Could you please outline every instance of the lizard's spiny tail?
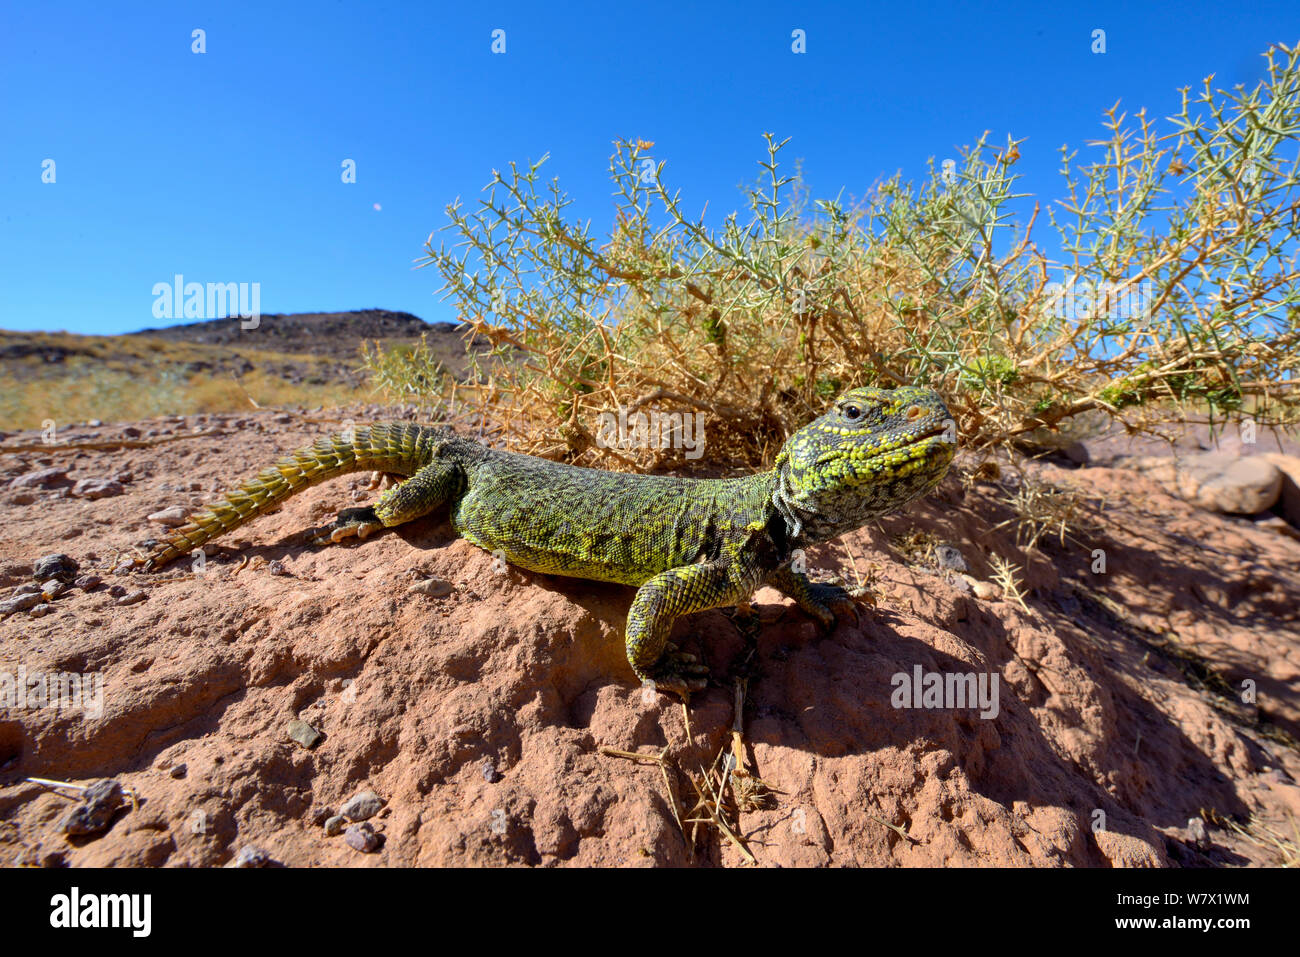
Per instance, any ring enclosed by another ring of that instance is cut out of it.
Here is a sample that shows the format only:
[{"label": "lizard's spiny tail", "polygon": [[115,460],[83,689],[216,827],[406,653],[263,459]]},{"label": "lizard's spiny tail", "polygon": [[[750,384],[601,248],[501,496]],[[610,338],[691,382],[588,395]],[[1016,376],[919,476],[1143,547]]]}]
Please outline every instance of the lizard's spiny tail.
[{"label": "lizard's spiny tail", "polygon": [[334,477],[353,472],[373,470],[410,476],[428,461],[439,430],[407,423],[393,423],[358,429],[319,439],[313,445],[291,453],[189,519],[187,524],[175,530],[171,537],[154,548],[144,561],[145,569],[157,568],[275,508],[286,499],[304,489]]}]

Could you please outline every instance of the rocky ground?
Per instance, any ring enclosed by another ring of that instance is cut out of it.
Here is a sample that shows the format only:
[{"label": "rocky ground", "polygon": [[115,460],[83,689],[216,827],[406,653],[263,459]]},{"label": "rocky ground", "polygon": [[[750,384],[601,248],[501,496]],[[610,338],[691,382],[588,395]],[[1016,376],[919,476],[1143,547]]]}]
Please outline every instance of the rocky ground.
[{"label": "rocky ground", "polygon": [[[753,619],[716,610],[679,622],[678,641],[707,660],[717,683],[684,707],[636,686],[620,647],[630,589],[503,570],[437,516],[362,542],[313,549],[306,532],[373,493],[361,474],[312,489],[222,541],[199,573],[183,562],[159,574],[114,570],[138,544],[274,457],[337,425],[310,417],[262,412],[74,428],[59,437],[77,447],[0,453],[0,749],[0,863],[62,865],[746,865],[845,865],[1224,866],[1293,864],[1300,849],[1300,533],[1287,521],[1294,447],[1236,444],[1216,467],[1190,432],[1175,449],[1099,441],[1080,455],[1017,472],[964,465],[919,505],[812,554],[811,568],[869,584],[877,604],[826,634],[770,588],[756,594]],[[692,776],[732,748],[739,719],[741,765],[773,790],[726,806],[736,841],[711,826],[678,826],[695,804]],[[996,707],[926,705],[897,689],[917,673],[998,677]],[[22,677],[76,679],[85,701],[5,701]],[[1231,483],[1257,516],[1219,514],[1224,486]],[[86,784],[112,777],[128,794],[106,784],[90,795],[28,779]],[[669,766],[636,763],[602,749],[666,756]],[[1033,514],[1066,516],[1068,531],[1025,524]],[[997,583],[999,559],[1018,567],[1010,590]],[[1233,462],[1275,452],[1274,471]],[[4,449],[40,441],[31,433],[5,437]],[[739,716],[734,679],[749,676]],[[79,567],[38,561],[61,552]]]}]

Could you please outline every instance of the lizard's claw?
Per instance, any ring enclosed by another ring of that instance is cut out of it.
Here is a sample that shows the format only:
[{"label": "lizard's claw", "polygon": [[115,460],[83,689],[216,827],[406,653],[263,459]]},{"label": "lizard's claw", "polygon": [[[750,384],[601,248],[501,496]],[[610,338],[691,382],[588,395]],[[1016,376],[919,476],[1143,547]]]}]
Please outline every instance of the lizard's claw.
[{"label": "lizard's claw", "polygon": [[840,585],[813,581],[809,586],[809,594],[803,609],[817,619],[827,631],[832,630],[838,622],[856,625],[860,623],[858,605],[853,596]]},{"label": "lizard's claw", "polygon": [[700,662],[696,655],[678,651],[675,645],[669,643],[650,672],[648,679],[658,691],[676,693],[689,703],[690,692],[705,690],[707,686],[708,666]]},{"label": "lizard's claw", "polygon": [[347,538],[354,537],[363,540],[376,531],[382,530],[383,525],[376,516],[372,507],[345,509],[339,513],[333,526],[328,530],[328,534],[319,535],[313,540],[313,544],[321,545],[337,543]]}]

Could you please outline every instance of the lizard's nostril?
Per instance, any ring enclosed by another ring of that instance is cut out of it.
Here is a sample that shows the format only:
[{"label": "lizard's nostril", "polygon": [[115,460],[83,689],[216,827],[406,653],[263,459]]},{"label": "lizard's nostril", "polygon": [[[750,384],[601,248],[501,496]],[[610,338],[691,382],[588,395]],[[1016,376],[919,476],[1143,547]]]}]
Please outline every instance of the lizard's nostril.
[{"label": "lizard's nostril", "polygon": [[923,414],[923,409],[919,406],[913,405],[907,409],[906,414],[907,420],[911,421],[916,419]]}]

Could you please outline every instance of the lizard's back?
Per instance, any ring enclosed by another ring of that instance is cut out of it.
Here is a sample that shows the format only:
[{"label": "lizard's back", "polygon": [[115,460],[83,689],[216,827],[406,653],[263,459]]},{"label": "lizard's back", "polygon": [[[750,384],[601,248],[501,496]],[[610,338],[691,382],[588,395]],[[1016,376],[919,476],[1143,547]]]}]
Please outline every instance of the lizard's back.
[{"label": "lizard's back", "polygon": [[467,489],[451,509],[454,528],[469,541],[491,551],[501,550],[509,561],[535,571],[636,585],[667,569],[716,558],[726,542],[735,541],[737,528],[769,519],[768,494],[763,475],[729,479],[696,479],[625,474],[573,466],[506,452],[493,451],[467,466]]}]

